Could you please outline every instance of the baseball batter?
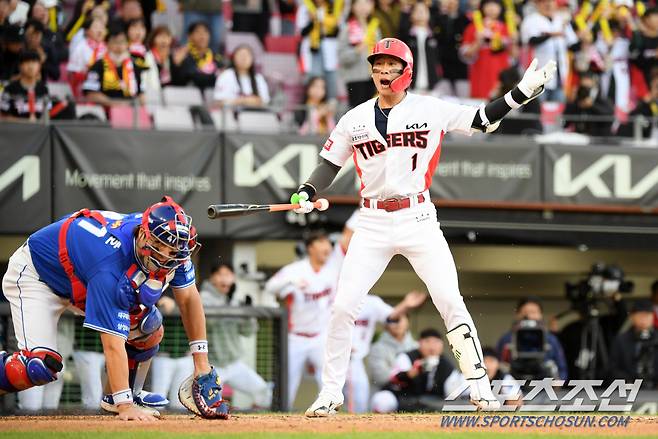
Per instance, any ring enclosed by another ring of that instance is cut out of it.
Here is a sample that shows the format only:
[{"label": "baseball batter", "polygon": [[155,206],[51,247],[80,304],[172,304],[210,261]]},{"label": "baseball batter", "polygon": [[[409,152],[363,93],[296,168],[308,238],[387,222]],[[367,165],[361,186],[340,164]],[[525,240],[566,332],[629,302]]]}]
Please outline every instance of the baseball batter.
[{"label": "baseball batter", "polygon": [[[83,209],[36,232],[11,256],[2,285],[3,291],[11,306],[11,314],[19,350],[14,353],[0,352],[0,394],[16,392],[55,381],[62,368],[62,357],[57,350],[57,323],[63,311],[70,307],[85,315],[84,327],[100,332],[111,394],[107,396],[107,407],[118,412],[121,420],[154,420],[152,412],[145,411],[134,405],[133,384],[145,378],[141,365],[148,364],[157,351],[163,335],[162,317],[154,305],[168,284],[172,286],[194,357],[194,370],[198,380],[218,382],[216,371],[208,364],[205,319],[200,297],[195,285],[195,272],[190,257],[197,246],[195,230],[183,209],[170,198],[166,197],[142,213],[129,214]],[[222,403],[213,397],[211,403],[217,405]],[[215,393],[221,399],[221,390]]]},{"label": "baseball batter", "polygon": [[355,328],[352,339],[352,349],[346,382],[343,393],[347,401],[347,406],[350,413],[363,413],[368,411],[368,402],[370,398],[370,389],[369,380],[364,363],[364,358],[368,355],[377,323],[383,323],[390,319],[395,320],[410,310],[419,306],[426,300],[428,294],[411,290],[403,300],[394,307],[384,302],[379,296],[373,295],[366,296],[360,313],[355,322]]},{"label": "baseball batter", "polygon": [[379,95],[348,111],[339,121],[320,153],[321,161],[308,180],[291,197],[291,202],[301,204],[297,212],[308,213],[314,208],[310,200],[320,191],[328,187],[347,160],[352,159],[361,182],[362,207],[358,222],[343,264],[328,330],[322,378],[323,386],[317,399],[306,411],[308,417],[321,417],[333,414],[343,403],[342,391],[349,363],[353,329],[365,297],[396,253],[405,256],[426,285],[433,301],[448,328],[447,337],[462,372],[469,381],[471,401],[481,410],[499,409],[500,404],[491,391],[475,326],[460,294],[455,264],[438,222],[435,207],[431,202],[428,190],[440,156],[442,139],[446,132],[458,132],[468,135],[475,131],[492,132],[508,112],[539,96],[557,69],[553,60],[538,70],[536,59],[531,63],[518,85],[503,97],[478,108],[451,103],[429,96],[421,96],[406,92],[413,75],[413,57],[408,47],[401,40],[386,38],[377,43],[368,59],[372,68],[372,77]]}]

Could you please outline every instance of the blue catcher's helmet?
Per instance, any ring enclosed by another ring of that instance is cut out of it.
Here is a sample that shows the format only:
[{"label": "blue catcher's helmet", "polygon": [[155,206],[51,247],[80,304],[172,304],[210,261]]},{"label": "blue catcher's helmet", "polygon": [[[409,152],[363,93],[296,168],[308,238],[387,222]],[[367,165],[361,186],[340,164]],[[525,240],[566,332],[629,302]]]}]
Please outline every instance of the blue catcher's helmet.
[{"label": "blue catcher's helmet", "polygon": [[134,248],[146,259],[136,258],[141,263],[147,263],[145,269],[150,272],[155,271],[162,274],[170,272],[189,259],[198,246],[196,229],[192,224],[192,219],[170,196],[164,196],[162,201],[151,206],[143,213],[141,227],[146,237],[146,244],[141,249]]}]

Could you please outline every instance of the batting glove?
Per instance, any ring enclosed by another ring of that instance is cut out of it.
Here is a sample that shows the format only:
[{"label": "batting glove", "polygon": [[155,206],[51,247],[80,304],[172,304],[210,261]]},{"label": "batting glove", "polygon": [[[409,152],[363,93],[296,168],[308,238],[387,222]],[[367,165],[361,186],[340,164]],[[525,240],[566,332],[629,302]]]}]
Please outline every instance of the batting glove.
[{"label": "batting glove", "polygon": [[549,61],[545,66],[540,69],[537,69],[538,61],[535,57],[525,72],[523,77],[517,86],[524,95],[529,98],[533,98],[542,93],[544,86],[554,77],[557,67],[556,62],[553,60]]},{"label": "batting glove", "polygon": [[292,195],[290,200],[291,204],[300,204],[300,208],[294,209],[294,212],[303,214],[307,214],[311,212],[314,208],[313,203],[309,199],[308,193],[301,191]]}]

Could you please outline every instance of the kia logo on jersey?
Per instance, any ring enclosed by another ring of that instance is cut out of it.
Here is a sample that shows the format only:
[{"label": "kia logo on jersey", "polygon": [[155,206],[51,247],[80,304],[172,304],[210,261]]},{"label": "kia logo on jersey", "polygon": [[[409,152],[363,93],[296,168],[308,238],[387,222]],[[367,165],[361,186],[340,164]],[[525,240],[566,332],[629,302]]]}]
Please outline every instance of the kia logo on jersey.
[{"label": "kia logo on jersey", "polygon": [[428,127],[428,124],[426,123],[421,123],[423,124],[418,123],[414,123],[412,124],[407,124],[406,127],[407,130],[417,130]]},{"label": "kia logo on jersey", "polygon": [[[387,133],[387,143],[389,148],[394,147],[414,147],[423,149],[427,147],[427,136],[430,130],[425,130],[421,131],[415,131],[392,133]],[[364,159],[366,160],[374,155],[382,153],[386,150],[386,146],[382,145],[379,141],[375,140],[354,145],[354,148],[360,152]]]}]

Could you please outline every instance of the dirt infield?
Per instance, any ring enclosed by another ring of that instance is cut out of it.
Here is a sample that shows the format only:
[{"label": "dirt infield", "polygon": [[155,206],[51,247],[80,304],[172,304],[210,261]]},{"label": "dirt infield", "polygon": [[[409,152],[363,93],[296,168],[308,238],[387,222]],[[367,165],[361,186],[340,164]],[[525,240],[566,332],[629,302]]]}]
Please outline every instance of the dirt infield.
[{"label": "dirt infield", "polygon": [[[16,416],[0,418],[0,431],[11,431],[34,432],[41,431],[74,432],[155,431],[175,433],[217,433],[221,422],[221,433],[252,433],[256,432],[279,433],[302,432],[342,433],[357,432],[421,432],[454,431],[479,431],[516,433],[563,433],[583,435],[598,434],[619,436],[636,435],[651,435],[658,436],[658,417],[631,416],[630,421],[626,427],[603,428],[599,427],[547,427],[537,428],[519,427],[507,428],[496,426],[490,428],[478,427],[441,427],[441,415],[432,414],[422,415],[339,415],[331,418],[319,419],[308,419],[299,414],[238,414],[225,421],[210,421],[183,415],[167,415],[155,423],[127,423],[118,421],[110,416]],[[499,416],[514,416],[511,414],[499,414]],[[597,419],[603,415],[596,415]]]}]

